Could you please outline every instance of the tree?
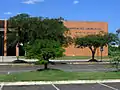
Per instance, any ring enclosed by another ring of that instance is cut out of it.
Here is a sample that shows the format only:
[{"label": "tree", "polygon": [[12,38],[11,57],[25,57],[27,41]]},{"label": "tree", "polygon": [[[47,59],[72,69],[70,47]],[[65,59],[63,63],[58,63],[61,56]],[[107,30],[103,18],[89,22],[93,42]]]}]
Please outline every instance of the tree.
[{"label": "tree", "polygon": [[[22,13],[24,14],[19,14],[15,16],[9,18],[8,21],[8,28],[9,26],[8,31],[8,35],[7,33],[8,41],[7,39],[8,43],[7,45],[8,45],[7,49],[8,47],[8,50],[14,49],[14,51],[17,44],[18,46],[19,47],[22,42],[23,46],[26,41],[27,43],[28,38],[25,38],[29,35],[26,34],[26,30],[30,28],[28,28],[28,23],[30,16],[31,15],[26,14]],[[19,59],[19,57],[16,58]]]},{"label": "tree", "polygon": [[120,47],[120,28],[116,30],[117,36],[119,41],[118,45],[119,44]]},{"label": "tree", "polygon": [[117,71],[120,71],[120,56],[117,54],[115,53],[111,55],[111,57],[110,64],[114,67],[115,67]]},{"label": "tree", "polygon": [[[71,38],[69,37],[65,34],[63,34],[68,32],[68,29],[62,24],[64,23],[58,20],[60,19],[50,19],[46,18],[44,19],[40,23],[36,25],[37,29],[36,31],[31,31],[31,39],[29,41],[30,43],[27,47],[26,45],[27,50],[26,48],[27,54],[26,52],[27,57],[31,58],[35,58],[39,59],[40,63],[41,61],[43,62],[44,60],[45,64],[44,62],[45,69],[47,69],[47,65],[46,61],[49,62],[49,59],[62,56],[64,51],[63,46],[67,46],[69,43]],[[39,45],[36,44],[40,43],[39,44]],[[33,47],[34,45],[35,47],[35,48]],[[29,46],[29,50],[28,48]]]},{"label": "tree", "polygon": [[27,53],[26,54],[27,56],[25,57],[30,58],[34,58],[39,60],[39,63],[43,62],[41,63],[44,64],[44,69],[47,69],[47,66],[49,62],[49,59],[52,59],[56,57],[60,57],[63,56],[63,52],[65,51],[61,46],[60,42],[58,41],[46,39],[40,39],[42,40],[38,39],[33,42],[35,43],[31,43],[26,46]]},{"label": "tree", "polygon": [[8,20],[9,24],[9,27],[13,27],[12,32],[16,32],[17,37],[17,41],[24,43],[22,44],[30,42],[35,42],[33,41],[39,38],[40,39],[53,39],[57,41],[57,40],[61,42],[61,44],[66,43],[67,39],[66,41],[66,36],[63,36],[64,33],[68,31],[68,29],[64,26],[62,20],[64,19],[61,17],[57,19],[52,19],[40,17],[31,17],[30,15],[26,14],[22,13],[24,14],[20,14],[12,17]]},{"label": "tree", "polygon": [[[119,45],[120,41],[117,34],[111,33],[109,33],[110,41],[110,43],[108,43],[109,55],[113,55],[112,54],[117,52],[118,55],[120,52],[119,53],[120,48],[119,50]],[[116,47],[117,44],[118,47]]]},{"label": "tree", "polygon": [[[14,28],[12,31],[15,31],[18,36],[17,39],[17,43],[22,42],[25,48],[26,52],[26,57],[29,58],[36,58],[43,61],[48,62],[50,58],[53,58],[64,55],[63,54],[63,46],[68,46],[72,41],[72,39],[66,34],[69,30],[65,27],[62,20],[63,20],[63,18],[53,19],[52,17],[52,19],[40,17],[31,17],[30,15],[26,14],[21,14],[10,18],[9,20],[10,26]],[[45,64],[45,69],[47,68],[47,64]]]},{"label": "tree", "polygon": [[109,43],[110,41],[109,45],[110,44],[112,43],[119,44],[120,42],[118,35],[113,33],[109,33],[108,36],[109,34]]},{"label": "tree", "polygon": [[[115,67],[117,71],[120,71],[120,39],[119,38],[120,30],[119,28],[116,32],[118,33],[116,34],[112,33],[108,34],[110,35],[112,39],[112,43],[109,43],[109,53],[110,57],[109,55],[110,59],[110,64],[114,67]],[[118,45],[118,47],[116,47],[113,45],[112,44]]]},{"label": "tree", "polygon": [[107,44],[110,42],[111,38],[109,41],[109,37],[110,38],[108,34],[103,34],[105,35],[99,34],[95,34],[97,35],[88,35],[84,37],[79,37],[75,38],[75,46],[77,46],[77,48],[83,48],[88,47],[91,51],[92,55],[92,59],[89,61],[96,61],[94,58],[96,51],[96,49],[100,47],[107,46]]},{"label": "tree", "polygon": [[9,18],[8,21],[8,26],[10,29],[12,33],[10,34],[14,33],[17,34],[12,36],[16,37],[15,41],[18,41],[15,43],[22,43],[20,42],[24,43],[28,41],[28,35],[26,34],[30,31],[28,31],[30,27],[29,26],[30,15],[23,13],[24,14],[19,14],[15,16]]}]

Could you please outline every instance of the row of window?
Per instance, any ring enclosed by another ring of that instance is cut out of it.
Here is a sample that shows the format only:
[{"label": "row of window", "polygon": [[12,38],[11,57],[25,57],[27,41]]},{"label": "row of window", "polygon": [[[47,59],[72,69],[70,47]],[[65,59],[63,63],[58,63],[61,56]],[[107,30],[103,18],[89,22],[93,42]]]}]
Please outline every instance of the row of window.
[{"label": "row of window", "polygon": [[76,34],[97,34],[99,32],[76,32]]},{"label": "row of window", "polygon": [[79,28],[73,27],[68,29],[73,29],[86,30],[104,30],[101,28],[83,28],[85,27]]}]

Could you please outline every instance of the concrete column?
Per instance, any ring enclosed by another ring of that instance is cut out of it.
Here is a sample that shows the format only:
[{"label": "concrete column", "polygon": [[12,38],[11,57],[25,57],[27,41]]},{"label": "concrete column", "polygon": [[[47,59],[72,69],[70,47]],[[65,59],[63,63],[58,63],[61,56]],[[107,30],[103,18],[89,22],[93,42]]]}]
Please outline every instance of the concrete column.
[{"label": "concrete column", "polygon": [[18,44],[17,42],[16,49],[16,56],[19,56],[19,49]]},{"label": "concrete column", "polygon": [[7,20],[4,20],[4,56],[7,56]]}]

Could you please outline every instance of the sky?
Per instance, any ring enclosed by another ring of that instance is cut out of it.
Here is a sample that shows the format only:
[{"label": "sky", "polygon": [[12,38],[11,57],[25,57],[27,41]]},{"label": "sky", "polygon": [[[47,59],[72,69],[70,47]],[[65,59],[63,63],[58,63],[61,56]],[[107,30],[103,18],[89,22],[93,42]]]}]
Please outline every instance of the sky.
[{"label": "sky", "polygon": [[115,33],[118,28],[120,28],[120,0],[0,0],[0,19],[8,19],[8,18],[16,15],[21,13],[25,13],[29,14],[33,16],[40,16],[54,18],[62,17],[66,20],[75,21],[95,21],[106,22],[108,23],[109,31],[110,32]]}]

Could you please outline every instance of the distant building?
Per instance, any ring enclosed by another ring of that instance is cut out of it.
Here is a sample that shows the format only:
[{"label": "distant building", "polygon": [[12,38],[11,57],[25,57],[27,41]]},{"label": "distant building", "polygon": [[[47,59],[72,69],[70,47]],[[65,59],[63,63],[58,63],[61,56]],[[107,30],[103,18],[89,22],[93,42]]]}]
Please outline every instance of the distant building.
[{"label": "distant building", "polygon": [[[96,34],[102,32],[100,31],[104,32],[108,32],[108,24],[105,22],[90,22],[86,21],[82,22],[76,21],[63,21],[65,26],[70,30],[70,36],[74,37],[78,36],[82,36],[80,37],[90,34]],[[7,32],[8,28],[7,25],[7,21],[5,21],[1,20],[0,23],[0,38],[1,36],[0,43],[0,57],[1,55],[8,56],[16,56],[14,55],[18,56],[19,48],[18,50],[17,43],[15,47],[11,49],[7,48]],[[78,48],[77,48],[73,45],[70,46],[64,49],[66,50],[65,55],[68,56],[91,56],[91,51],[87,48],[82,49]],[[108,54],[108,47],[104,47],[103,56],[107,56]],[[98,48],[96,52],[96,56],[100,56],[101,55],[100,50],[100,48]]]}]

